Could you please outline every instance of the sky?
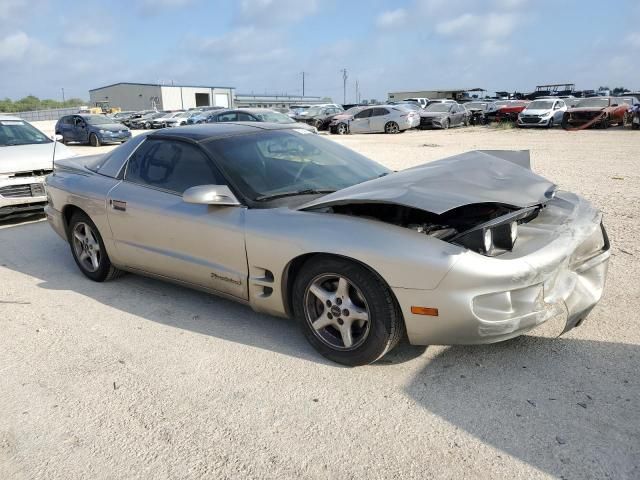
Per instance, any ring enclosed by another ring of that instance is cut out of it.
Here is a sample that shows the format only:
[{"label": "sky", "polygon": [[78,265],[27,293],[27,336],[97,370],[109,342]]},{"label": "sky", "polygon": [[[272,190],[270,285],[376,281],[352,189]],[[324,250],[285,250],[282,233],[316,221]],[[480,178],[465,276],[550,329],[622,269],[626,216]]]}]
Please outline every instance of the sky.
[{"label": "sky", "polygon": [[31,94],[43,98],[61,99],[63,87],[66,97],[88,98],[88,90],[116,82],[167,83],[235,87],[238,93],[302,94],[302,72],[306,72],[305,94],[343,99],[342,69],[347,68],[347,102],[354,102],[356,80],[363,99],[384,99],[389,91],[479,87],[490,91],[532,91],[537,84],[570,82],[580,89],[621,86],[640,91],[640,0],[423,0],[114,0],[106,1],[0,0],[0,96],[15,99]]}]

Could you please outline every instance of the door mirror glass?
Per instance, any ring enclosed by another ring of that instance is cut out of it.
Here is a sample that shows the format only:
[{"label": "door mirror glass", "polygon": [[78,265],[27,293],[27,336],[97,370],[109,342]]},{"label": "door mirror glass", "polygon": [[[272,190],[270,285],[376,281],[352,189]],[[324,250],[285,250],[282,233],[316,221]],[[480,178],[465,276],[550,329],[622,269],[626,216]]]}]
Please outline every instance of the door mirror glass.
[{"label": "door mirror glass", "polygon": [[229,206],[239,206],[240,202],[226,185],[201,185],[187,189],[183,194],[183,201],[187,203],[208,205]]},{"label": "door mirror glass", "polygon": [[62,142],[64,138],[63,135],[60,134],[56,134],[52,136],[52,140],[59,142]]}]

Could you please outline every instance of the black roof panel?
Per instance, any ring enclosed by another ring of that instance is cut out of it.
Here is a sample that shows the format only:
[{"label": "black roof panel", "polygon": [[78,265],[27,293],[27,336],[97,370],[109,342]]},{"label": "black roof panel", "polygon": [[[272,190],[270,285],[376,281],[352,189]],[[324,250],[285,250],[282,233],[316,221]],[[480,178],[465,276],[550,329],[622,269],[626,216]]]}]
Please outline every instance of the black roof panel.
[{"label": "black roof panel", "polygon": [[217,123],[190,125],[160,130],[149,135],[149,138],[160,137],[167,137],[186,138],[198,142],[212,140],[232,136],[245,134],[262,130],[273,130],[299,128],[301,126],[294,124],[282,124],[263,122],[224,122]]}]

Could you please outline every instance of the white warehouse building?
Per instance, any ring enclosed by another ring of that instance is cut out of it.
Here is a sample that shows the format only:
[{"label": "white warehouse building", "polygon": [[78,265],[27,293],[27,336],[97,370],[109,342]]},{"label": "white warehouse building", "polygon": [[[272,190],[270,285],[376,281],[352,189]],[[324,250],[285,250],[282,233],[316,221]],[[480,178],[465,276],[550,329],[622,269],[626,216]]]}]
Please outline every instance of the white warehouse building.
[{"label": "white warehouse building", "polygon": [[95,107],[97,102],[108,102],[111,107],[119,107],[123,110],[143,110],[147,109],[170,110],[185,110],[190,108],[207,106],[234,107],[235,88],[230,87],[172,85],[151,84],[123,82],[93,89],[89,91],[91,105]]}]

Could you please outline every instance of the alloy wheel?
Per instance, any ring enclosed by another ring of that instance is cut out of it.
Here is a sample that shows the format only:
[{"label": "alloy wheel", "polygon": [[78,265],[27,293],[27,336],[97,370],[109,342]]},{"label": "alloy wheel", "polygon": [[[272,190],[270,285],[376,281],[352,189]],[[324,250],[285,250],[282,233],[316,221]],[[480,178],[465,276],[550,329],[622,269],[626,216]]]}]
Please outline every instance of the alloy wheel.
[{"label": "alloy wheel", "polygon": [[88,272],[95,272],[100,268],[101,255],[100,244],[95,233],[89,225],[83,222],[78,222],[73,229],[72,239],[74,251],[79,262]]},{"label": "alloy wheel", "polygon": [[304,309],[306,320],[311,326],[314,334],[324,343],[333,349],[344,350],[351,350],[357,348],[365,342],[370,330],[370,318],[369,309],[363,295],[357,287],[345,277],[337,274],[322,274],[312,280],[306,290],[304,300]]}]

